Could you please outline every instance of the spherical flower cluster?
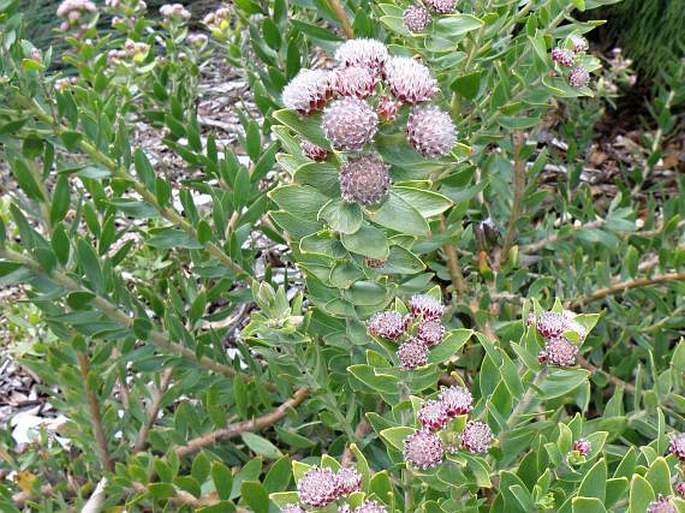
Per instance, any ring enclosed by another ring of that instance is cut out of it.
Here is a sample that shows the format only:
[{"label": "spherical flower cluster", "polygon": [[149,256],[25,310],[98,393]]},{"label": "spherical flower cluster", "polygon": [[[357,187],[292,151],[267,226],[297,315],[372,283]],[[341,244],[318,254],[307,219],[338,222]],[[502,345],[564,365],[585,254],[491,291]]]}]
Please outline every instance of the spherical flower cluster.
[{"label": "spherical flower cluster", "polygon": [[554,337],[547,340],[544,349],[539,354],[537,359],[541,362],[547,362],[560,367],[570,367],[575,365],[577,357],[579,353],[579,348],[565,337]]},{"label": "spherical flower cluster", "polygon": [[147,55],[150,49],[150,47],[147,43],[143,42],[135,42],[131,40],[127,40],[124,47],[128,56],[132,58],[137,61],[144,59]]},{"label": "spherical flower cluster", "polygon": [[486,453],[492,445],[493,438],[493,434],[488,425],[484,423],[475,421],[469,421],[460,435],[461,445],[470,452],[478,454]]},{"label": "spherical flower cluster", "polygon": [[590,453],[591,449],[591,445],[589,441],[585,438],[580,438],[574,442],[573,449],[578,452],[580,456],[586,457]]},{"label": "spherical flower cluster", "polygon": [[418,419],[424,428],[435,431],[444,428],[450,418],[446,410],[445,404],[439,400],[427,400],[419,410],[417,415]]},{"label": "spherical flower cluster", "polygon": [[390,122],[395,120],[401,106],[401,103],[393,99],[387,95],[382,95],[379,99],[377,109],[376,111],[381,121],[386,122]]},{"label": "spherical flower cluster", "polygon": [[456,0],[424,0],[427,6],[436,12],[441,14],[445,14],[454,13],[456,6]]},{"label": "spherical flower cluster", "polygon": [[97,10],[95,4],[89,0],[63,0],[58,7],[56,13],[58,17],[67,18],[70,20],[78,20],[83,13],[86,12],[92,13]]},{"label": "spherical flower cluster", "polygon": [[568,78],[568,82],[571,87],[578,89],[587,86],[590,80],[590,76],[588,71],[582,66],[577,66],[569,73]]},{"label": "spherical flower cluster", "polygon": [[685,433],[679,433],[674,435],[671,439],[669,446],[669,452],[678,458],[681,462],[685,462]]},{"label": "spherical flower cluster", "polygon": [[403,22],[408,31],[413,33],[422,32],[427,27],[430,22],[430,14],[427,8],[420,4],[414,4],[407,7],[403,13]]},{"label": "spherical flower cluster", "polygon": [[427,430],[421,430],[404,439],[404,459],[412,466],[422,470],[426,470],[442,462],[444,455],[444,449],[443,444],[439,436]]},{"label": "spherical flower cluster", "polygon": [[430,320],[439,319],[444,312],[444,305],[440,302],[425,294],[413,295],[409,302],[409,306],[413,315],[417,316],[421,315],[424,320]]},{"label": "spherical flower cluster", "polygon": [[405,332],[410,322],[410,318],[398,312],[392,311],[385,311],[374,314],[367,322],[367,330],[370,335],[375,336],[379,336],[391,340],[395,340]]},{"label": "spherical flower cluster", "polygon": [[113,49],[107,53],[108,62],[110,65],[116,63],[125,59],[128,55],[126,51]]},{"label": "spherical flower cluster", "polygon": [[333,93],[333,77],[329,72],[322,70],[318,70],[302,69],[285,87],[282,92],[282,99],[283,103],[286,107],[297,111],[303,114],[309,114],[324,107],[327,100],[330,99]]},{"label": "spherical flower cluster", "polygon": [[579,323],[574,320],[574,314],[567,310],[560,312],[553,312],[551,311],[542,313],[536,323],[537,332],[545,338],[551,338],[560,337],[569,331],[575,331],[582,339],[585,335],[585,329]]},{"label": "spherical flower cluster", "polygon": [[574,53],[579,54],[584,53],[588,51],[589,47],[588,41],[582,36],[575,35],[571,36],[570,40]]},{"label": "spherical flower cluster", "polygon": [[203,24],[210,26],[217,26],[223,23],[227,23],[230,18],[230,12],[228,8],[224,8],[222,7],[213,12],[207,14],[203,19]]},{"label": "spherical flower cluster", "polygon": [[417,337],[429,347],[439,344],[443,339],[445,332],[445,327],[439,320],[433,319],[427,319],[429,320],[424,320],[418,325],[417,332]]},{"label": "spherical flower cluster", "polygon": [[572,67],[575,61],[575,54],[572,50],[556,47],[551,50],[551,57],[553,61],[565,67]]},{"label": "spherical flower cluster", "polygon": [[363,206],[371,205],[377,203],[387,194],[391,181],[389,171],[389,166],[384,163],[380,156],[374,153],[370,153],[357,157],[350,157],[341,169],[339,175],[342,200],[351,203],[355,202]]},{"label": "spherical flower cluster", "polygon": [[58,91],[62,91],[66,89],[71,85],[75,85],[78,83],[78,79],[76,77],[67,78],[57,79],[54,84],[54,88]]},{"label": "spherical flower cluster", "polygon": [[378,40],[361,38],[348,40],[338,47],[335,53],[334,57],[337,62],[343,66],[364,66],[380,72],[384,66],[389,57],[388,51],[385,45]]},{"label": "spherical flower cluster", "polygon": [[409,57],[393,57],[386,62],[385,69],[386,81],[390,91],[394,95],[396,99],[404,103],[413,104],[430,100],[436,93],[438,89],[436,80],[432,77],[430,71],[427,66]]},{"label": "spherical flower cluster", "polygon": [[422,341],[417,338],[411,338],[400,345],[397,351],[397,355],[400,361],[400,366],[404,369],[413,369],[427,364],[429,351],[427,346]]},{"label": "spherical flower cluster", "polygon": [[381,268],[385,264],[387,260],[385,259],[376,259],[368,257],[364,257],[364,264],[368,267],[372,269],[377,269]]},{"label": "spherical flower cluster", "polygon": [[449,114],[432,105],[423,107],[416,107],[410,113],[407,124],[407,137],[409,144],[413,147],[423,156],[429,158],[441,157],[449,154],[456,141],[456,128]]},{"label": "spherical flower cluster", "polygon": [[352,468],[341,468],[336,475],[338,496],[346,496],[361,490],[362,482],[362,476],[358,471]]},{"label": "spherical flower cluster", "polygon": [[328,150],[320,147],[306,140],[301,142],[301,148],[304,155],[312,160],[317,161],[321,161],[326,160],[329,154]]},{"label": "spherical flower cluster", "polygon": [[191,18],[191,14],[182,4],[178,3],[172,4],[165,4],[160,7],[159,11],[162,16],[167,20],[179,22],[187,21]]},{"label": "spherical flower cluster", "polygon": [[306,505],[316,507],[323,507],[331,503],[339,497],[338,483],[335,475],[331,469],[315,467],[306,472],[297,484],[300,501]]},{"label": "spherical flower cluster", "polygon": [[334,148],[345,150],[358,150],[368,143],[372,141],[377,131],[378,116],[368,103],[358,98],[352,97],[345,97],[331,103],[324,111],[321,124],[324,134]]},{"label": "spherical flower cluster", "polygon": [[672,501],[670,496],[665,496],[659,495],[656,500],[649,503],[647,508],[646,513],[677,513],[678,510]]},{"label": "spherical flower cluster", "polygon": [[188,43],[192,46],[196,48],[204,48],[208,43],[208,37],[204,34],[190,34],[187,38]]},{"label": "spherical flower cluster", "polygon": [[369,96],[374,92],[379,76],[367,67],[361,66],[350,66],[338,70],[336,74],[335,91],[342,96],[355,96],[359,98],[365,98]]},{"label": "spherical flower cluster", "polygon": [[453,385],[442,389],[439,394],[439,400],[443,403],[447,415],[451,417],[468,414],[472,410],[473,397],[469,390],[461,386]]}]

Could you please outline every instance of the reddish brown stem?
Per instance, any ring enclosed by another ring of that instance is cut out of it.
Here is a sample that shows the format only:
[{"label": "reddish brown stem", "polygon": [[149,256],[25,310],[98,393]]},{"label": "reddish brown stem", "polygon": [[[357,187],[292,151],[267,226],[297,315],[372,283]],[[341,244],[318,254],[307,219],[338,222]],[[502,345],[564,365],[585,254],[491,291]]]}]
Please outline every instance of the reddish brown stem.
[{"label": "reddish brown stem", "polygon": [[102,424],[102,420],[100,412],[98,399],[96,395],[90,388],[88,383],[89,365],[88,359],[86,354],[80,353],[78,357],[79,366],[82,378],[89,410],[90,418],[101,465],[104,470],[113,471],[113,465],[108,452],[107,441]]}]

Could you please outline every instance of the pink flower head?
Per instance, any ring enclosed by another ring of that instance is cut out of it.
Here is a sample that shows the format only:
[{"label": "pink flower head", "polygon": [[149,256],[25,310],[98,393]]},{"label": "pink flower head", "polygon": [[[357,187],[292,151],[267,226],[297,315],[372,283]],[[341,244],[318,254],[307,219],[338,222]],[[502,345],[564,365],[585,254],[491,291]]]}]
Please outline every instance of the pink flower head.
[{"label": "pink flower head", "polygon": [[424,0],[425,4],[430,8],[436,12],[440,14],[445,14],[454,13],[456,6],[456,0]]},{"label": "pink flower head", "polygon": [[542,313],[537,321],[536,326],[539,333],[545,338],[555,338],[562,337],[567,331],[575,331],[582,339],[585,335],[585,329],[573,319],[574,315],[571,311],[566,310],[562,312],[553,312],[551,311]]},{"label": "pink flower head", "polygon": [[381,121],[385,122],[389,122],[394,121],[397,116],[401,103],[397,101],[386,95],[379,96],[379,99],[377,109],[376,111]]},{"label": "pink flower head", "polygon": [[385,197],[389,189],[391,181],[389,171],[389,166],[384,163],[380,156],[374,153],[370,153],[356,157],[350,157],[340,170],[339,176],[342,199],[349,203],[357,203],[362,206],[366,206],[375,204]]},{"label": "pink flower head", "polygon": [[444,405],[446,413],[451,417],[468,414],[472,410],[473,397],[469,390],[464,387],[456,385],[454,385],[442,389],[439,394],[439,399]]},{"label": "pink flower head", "polygon": [[572,50],[556,47],[551,50],[551,57],[553,61],[565,67],[572,67],[575,61],[575,55]]},{"label": "pink flower head", "polygon": [[423,342],[416,338],[412,338],[400,345],[397,351],[397,355],[400,361],[401,368],[410,370],[427,364],[429,351],[427,346]]},{"label": "pink flower head", "polygon": [[678,511],[675,505],[674,505],[670,496],[665,496],[659,495],[656,500],[650,503],[647,508],[646,513],[677,513]]},{"label": "pink flower head", "polygon": [[329,151],[314,144],[308,141],[304,140],[301,144],[301,148],[304,155],[312,160],[317,161],[325,161],[329,154]]},{"label": "pink flower head", "polygon": [[424,320],[432,320],[439,319],[444,312],[445,307],[440,302],[425,294],[421,294],[415,295],[409,300],[409,306],[412,314],[416,316],[421,315]]},{"label": "pink flower head", "polygon": [[360,149],[372,141],[377,131],[378,116],[367,102],[355,97],[344,97],[333,102],[324,110],[321,125],[324,134],[335,149],[351,151]]},{"label": "pink flower head", "polygon": [[588,51],[589,47],[588,41],[584,37],[575,35],[571,37],[571,43],[573,48],[573,52],[577,54],[584,53]]},{"label": "pink flower head", "polygon": [[[58,17],[64,18],[68,18],[72,21],[76,21],[80,18],[80,14],[85,12],[92,13],[96,12],[97,8],[93,2],[89,0],[63,0],[58,7],[56,13]],[[76,15],[72,14],[76,12]]]},{"label": "pink flower head", "polygon": [[359,98],[366,98],[372,94],[378,81],[378,76],[371,70],[367,67],[361,66],[350,66],[338,70],[336,76],[336,92],[342,96],[355,96]]},{"label": "pink flower head", "polygon": [[676,484],[675,489],[677,494],[684,500],[685,500],[685,482],[681,481]]},{"label": "pink flower head", "polygon": [[577,66],[569,73],[568,78],[568,82],[573,88],[578,89],[587,86],[590,80],[590,76],[588,71],[582,66]]},{"label": "pink flower head", "polygon": [[431,75],[429,68],[423,64],[409,57],[393,57],[387,61],[385,68],[386,82],[391,92],[396,99],[404,103],[413,104],[429,100],[437,93],[438,89],[437,82]]},{"label": "pink flower head", "polygon": [[427,8],[420,4],[413,4],[406,8],[403,14],[403,22],[408,31],[414,33],[421,32],[429,25],[431,17]]},{"label": "pink flower head", "polygon": [[548,362],[559,367],[570,367],[576,364],[576,359],[579,353],[578,347],[567,339],[563,337],[557,337],[548,339],[543,350],[539,354],[537,359],[541,362]]},{"label": "pink flower head", "polygon": [[580,438],[574,442],[573,449],[578,452],[581,456],[586,457],[590,453],[591,449],[591,445],[589,441],[585,438]]},{"label": "pink flower head", "polygon": [[443,444],[439,436],[427,430],[421,430],[406,438],[404,442],[404,457],[406,462],[413,467],[424,470],[428,469],[442,462],[444,455],[444,451]]},{"label": "pink flower head", "polygon": [[494,439],[492,432],[487,424],[475,421],[469,421],[460,435],[460,439],[463,447],[472,453],[481,454],[486,453],[492,445],[493,437]]},{"label": "pink flower head", "polygon": [[306,513],[306,511],[298,504],[293,503],[285,505],[281,510],[281,513]]},{"label": "pink flower head", "polygon": [[356,470],[352,468],[341,468],[336,475],[338,486],[338,492],[339,496],[347,496],[354,492],[361,490],[362,480],[361,474]]},{"label": "pink flower head", "polygon": [[191,18],[191,14],[182,4],[178,3],[172,4],[165,4],[160,7],[159,11],[161,15],[165,18],[170,20],[181,21],[187,21]]},{"label": "pink flower head", "polygon": [[685,462],[685,433],[676,433],[671,439],[669,446],[669,452],[678,458],[681,462]]},{"label": "pink flower head", "polygon": [[367,330],[370,335],[375,336],[379,336],[387,339],[394,340],[405,333],[410,321],[409,317],[401,314],[395,311],[385,311],[374,314],[367,322]]},{"label": "pink flower head", "polygon": [[445,328],[439,319],[428,319],[422,321],[418,326],[417,333],[417,337],[429,347],[439,344],[443,339],[445,332]]},{"label": "pink flower head", "polygon": [[377,72],[381,71],[389,57],[388,51],[386,47],[382,42],[372,39],[359,38],[348,40],[340,45],[336,51],[334,57],[337,62],[344,66],[362,66],[367,67]]},{"label": "pink flower head", "polygon": [[407,123],[407,139],[409,144],[423,156],[429,158],[435,158],[447,155],[452,149],[456,141],[456,128],[449,114],[433,105],[422,107],[415,107],[409,115]]},{"label": "pink flower head", "polygon": [[323,507],[329,504],[338,498],[339,494],[338,489],[338,482],[334,473],[330,469],[326,468],[313,467],[305,473],[297,484],[298,491],[301,502],[306,505],[316,507]]},{"label": "pink flower head", "polygon": [[443,428],[448,422],[450,417],[447,413],[445,405],[442,401],[434,400],[428,400],[420,408],[417,415],[419,420],[424,428],[435,431]]},{"label": "pink flower head", "polygon": [[333,77],[331,73],[323,70],[318,70],[302,69],[284,88],[282,92],[282,101],[285,106],[306,115],[323,108],[328,99],[330,99],[333,93]]}]

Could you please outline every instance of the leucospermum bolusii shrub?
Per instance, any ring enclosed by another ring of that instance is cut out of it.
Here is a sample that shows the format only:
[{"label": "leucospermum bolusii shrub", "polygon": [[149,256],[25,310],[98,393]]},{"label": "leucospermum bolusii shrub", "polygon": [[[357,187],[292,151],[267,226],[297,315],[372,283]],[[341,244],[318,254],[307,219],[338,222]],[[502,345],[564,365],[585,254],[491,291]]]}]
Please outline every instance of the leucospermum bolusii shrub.
[{"label": "leucospermum bolusii shrub", "polygon": [[[64,506],[133,511],[282,511],[288,513],[510,512],[555,511],[574,513],[682,510],[682,394],[685,349],[663,337],[653,344],[642,331],[628,353],[615,326],[635,327],[619,301],[609,301],[601,325],[594,301],[650,282],[637,274],[679,262],[677,247],[637,263],[636,247],[654,247],[630,238],[632,211],[620,197],[603,213],[575,183],[576,163],[551,194],[538,189],[537,176],[551,160],[540,124],[555,103],[593,94],[592,75],[599,67],[581,36],[597,24],[573,20],[575,8],[591,8],[604,2],[376,2],[365,9],[351,3],[240,2],[218,6],[195,21],[181,4],[167,4],[151,15],[140,0],[109,0],[106,4],[64,1],[65,70],[52,71],[50,53],[23,40],[17,1],[3,4],[1,139],[17,188],[11,208],[0,211],[0,276],[2,283],[22,284],[40,313],[36,339],[23,357],[66,420],[61,429],[19,445],[3,433],[0,509],[54,511]],[[234,99],[221,97],[212,120],[198,90],[209,55],[222,61],[213,76],[235,76]],[[643,295],[639,315],[672,305],[672,296]],[[669,245],[678,224],[678,207],[667,203],[663,243]],[[140,141],[146,137],[162,147],[172,166]],[[593,226],[574,232],[567,220],[572,213]],[[644,328],[670,334],[677,321]],[[653,283],[668,283],[678,271],[670,270]],[[239,119],[235,135],[227,119]],[[101,24],[112,17],[106,36]]]}]

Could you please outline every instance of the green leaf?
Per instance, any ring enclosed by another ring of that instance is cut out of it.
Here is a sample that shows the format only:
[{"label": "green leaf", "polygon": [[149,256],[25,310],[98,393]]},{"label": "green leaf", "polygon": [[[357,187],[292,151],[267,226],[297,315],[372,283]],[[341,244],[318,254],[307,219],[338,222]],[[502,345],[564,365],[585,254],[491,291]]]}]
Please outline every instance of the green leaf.
[{"label": "green leaf", "polygon": [[27,196],[31,199],[41,201],[45,201],[44,195],[36,180],[36,179],[30,168],[33,165],[22,159],[16,159],[12,165],[12,172],[18,184]]},{"label": "green leaf", "polygon": [[328,150],[332,150],[330,144],[324,135],[320,124],[320,120],[315,116],[302,117],[294,111],[286,109],[273,112],[273,117],[277,120],[290,128],[305,139],[316,145]]},{"label": "green leaf", "polygon": [[570,394],[578,387],[582,384],[587,382],[591,373],[582,369],[553,369],[540,386],[542,400],[548,400]]},{"label": "green leaf", "polygon": [[257,455],[261,455],[268,459],[276,459],[282,457],[283,455],[280,450],[269,441],[259,435],[249,432],[244,432],[241,436],[246,445]]},{"label": "green leaf", "polygon": [[647,480],[656,494],[667,495],[672,495],[671,478],[671,474],[669,466],[666,460],[662,457],[658,457],[650,466],[645,476]]},{"label": "green leaf", "polygon": [[288,492],[284,492],[270,493],[269,497],[279,508],[283,509],[286,505],[300,502],[299,501],[299,497],[297,491],[290,491]]},{"label": "green leaf", "polygon": [[369,387],[381,393],[393,394],[397,393],[399,381],[396,377],[380,372],[376,373],[371,366],[363,364],[349,366],[347,369],[355,378]]},{"label": "green leaf", "polygon": [[606,484],[608,472],[606,461],[603,457],[595,463],[595,464],[585,475],[578,490],[578,496],[595,498],[603,503],[606,495]]},{"label": "green leaf", "polygon": [[428,359],[428,363],[442,363],[453,357],[473,335],[474,331],[469,329],[458,329],[449,331],[443,341],[436,346],[431,348]]},{"label": "green leaf", "polygon": [[364,225],[355,234],[342,234],[340,240],[343,245],[348,251],[375,259],[383,260],[387,258],[389,254],[389,249],[388,242],[382,231],[377,228],[368,225]]},{"label": "green leaf", "polygon": [[152,247],[164,249],[178,249],[182,248],[189,249],[200,249],[205,247],[195,239],[183,231],[170,227],[164,227],[166,228],[152,229],[148,232],[150,236],[147,241],[147,244]]},{"label": "green leaf", "polygon": [[83,137],[81,133],[74,131],[66,131],[61,133],[61,137],[65,147],[68,151],[72,151],[76,150],[78,145],[81,141]]},{"label": "green leaf", "polygon": [[199,452],[193,459],[191,470],[191,474],[194,479],[201,483],[205,481],[205,480],[209,475],[211,467],[210,462],[208,458],[204,452]]},{"label": "green leaf", "polygon": [[450,86],[453,91],[458,93],[470,100],[473,100],[478,95],[480,88],[480,83],[482,72],[479,70],[459,77],[454,80]]},{"label": "green leaf", "polygon": [[154,170],[145,153],[142,149],[136,148],[134,155],[134,166],[137,174],[148,190],[154,191],[155,185],[155,175]]},{"label": "green leaf", "polygon": [[231,470],[222,463],[214,460],[211,467],[211,474],[218,497],[222,500],[226,500],[230,497],[232,488],[233,478]]},{"label": "green leaf", "polygon": [[70,205],[70,187],[69,182],[66,176],[62,175],[57,178],[54,188],[50,214],[50,221],[53,225],[63,220],[67,213]]},{"label": "green leaf", "polygon": [[176,488],[172,484],[168,483],[152,483],[146,486],[151,496],[158,498],[163,498],[172,497],[176,496]]},{"label": "green leaf", "polygon": [[241,497],[254,513],[269,513],[269,497],[264,488],[258,481],[244,481],[241,485]]},{"label": "green leaf", "polygon": [[353,234],[359,230],[363,222],[363,214],[361,208],[355,203],[350,203],[346,202],[341,199],[333,199],[321,208],[318,215],[319,219],[325,220],[332,229],[338,232],[349,234]]},{"label": "green leaf", "polygon": [[405,200],[409,204],[415,208],[425,218],[433,217],[442,213],[454,204],[448,197],[436,192],[410,187],[397,186],[393,188],[393,192]]},{"label": "green leaf", "polygon": [[98,257],[90,244],[85,239],[79,239],[76,246],[78,257],[79,255],[79,263],[85,274],[89,282],[92,289],[96,292],[101,292],[103,287],[103,281],[102,272]]},{"label": "green leaf", "polygon": [[268,194],[274,202],[283,210],[299,218],[306,220],[317,221],[319,212],[321,209],[330,199],[313,187],[309,186],[295,185],[287,185],[276,188]]},{"label": "green leaf", "polygon": [[267,492],[271,493],[286,490],[292,479],[292,473],[290,459],[288,456],[283,456],[272,464],[264,479],[264,487]]},{"label": "green leaf", "polygon": [[572,513],[606,513],[606,509],[603,503],[600,499],[595,498],[581,497],[576,497],[572,499]]},{"label": "green leaf", "polygon": [[325,41],[341,41],[340,37],[332,32],[320,27],[320,26],[311,24],[295,19],[291,19],[291,22],[295,28],[314,39]]},{"label": "green leaf", "polygon": [[632,479],[630,488],[629,505],[628,513],[644,513],[646,512],[650,502],[655,501],[655,493],[649,482],[643,477],[637,474],[635,474]]},{"label": "green leaf", "polygon": [[478,29],[483,25],[483,21],[471,15],[461,14],[452,14],[454,15],[440,16],[436,22],[436,32],[441,34],[446,38],[453,42],[461,41],[461,36],[471,31]]},{"label": "green leaf", "polygon": [[429,234],[429,226],[419,211],[408,203],[403,198],[391,191],[390,193],[377,210],[366,210],[369,219],[378,224],[384,227],[406,234],[425,236]]},{"label": "green leaf", "polygon": [[395,245],[390,247],[388,257],[385,263],[379,268],[379,272],[386,274],[415,274],[423,271],[426,267],[422,260],[413,253],[401,246]]},{"label": "green leaf", "polygon": [[229,498],[234,499],[241,495],[241,485],[243,481],[254,481],[258,479],[262,469],[262,461],[261,457],[256,457],[246,463],[240,471],[236,475],[233,480],[233,487]]},{"label": "green leaf", "polygon": [[404,448],[404,442],[407,437],[415,433],[416,429],[404,426],[399,426],[382,430],[380,433],[381,438],[389,445],[398,450],[402,451]]},{"label": "green leaf", "polygon": [[278,27],[274,21],[270,18],[266,18],[263,23],[262,30],[264,39],[268,46],[275,50],[279,49],[281,45],[281,36]]}]

